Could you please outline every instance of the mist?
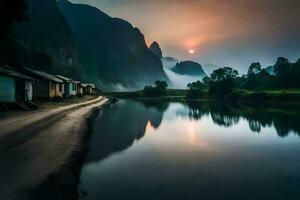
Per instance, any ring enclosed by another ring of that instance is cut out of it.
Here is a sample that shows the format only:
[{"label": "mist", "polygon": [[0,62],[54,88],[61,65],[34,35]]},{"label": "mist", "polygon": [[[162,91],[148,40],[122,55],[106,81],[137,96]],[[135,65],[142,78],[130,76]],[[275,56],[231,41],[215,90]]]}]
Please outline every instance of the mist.
[{"label": "mist", "polygon": [[200,80],[201,82],[204,77],[195,76],[183,75],[181,75],[176,73],[171,70],[176,65],[177,61],[177,60],[172,61],[168,61],[168,60],[163,58],[162,61],[164,71],[168,78],[170,82],[169,88],[176,89],[186,89],[188,83],[194,82]]}]

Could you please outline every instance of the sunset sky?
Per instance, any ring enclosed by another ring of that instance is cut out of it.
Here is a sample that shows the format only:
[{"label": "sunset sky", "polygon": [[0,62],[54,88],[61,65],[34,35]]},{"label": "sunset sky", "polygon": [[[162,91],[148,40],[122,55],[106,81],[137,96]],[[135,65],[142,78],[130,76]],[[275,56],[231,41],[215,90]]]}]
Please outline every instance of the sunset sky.
[{"label": "sunset sky", "polygon": [[93,5],[112,16],[121,18],[127,20],[137,27],[143,32],[148,43],[156,40],[161,46],[165,56],[172,56],[182,60],[192,60],[197,61],[203,64],[210,63],[222,66],[230,66],[238,69],[244,73],[252,61],[259,61],[265,66],[269,65],[275,62],[278,56],[284,56],[293,61],[300,57],[300,0],[189,0],[70,0],[75,3],[83,3]]}]

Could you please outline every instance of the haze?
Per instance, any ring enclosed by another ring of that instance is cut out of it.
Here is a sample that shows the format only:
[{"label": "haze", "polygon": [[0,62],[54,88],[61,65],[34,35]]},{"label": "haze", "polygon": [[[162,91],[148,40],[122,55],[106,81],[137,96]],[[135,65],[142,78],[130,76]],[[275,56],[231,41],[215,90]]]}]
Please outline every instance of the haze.
[{"label": "haze", "polygon": [[[71,0],[75,3],[81,3],[93,5],[112,16],[121,18],[127,20],[139,28],[144,34],[148,44],[155,40],[158,41],[161,46],[165,56],[172,56],[182,60],[191,60],[199,62],[203,64],[210,63],[222,66],[230,66],[235,68],[244,74],[251,62],[260,61],[264,67],[273,64],[278,56],[285,56],[294,62],[300,55],[300,14],[299,10],[300,4],[300,0],[251,0],[253,1],[242,0],[150,0]],[[194,54],[189,53],[190,48],[194,50]],[[208,72],[212,69],[206,69]]]}]

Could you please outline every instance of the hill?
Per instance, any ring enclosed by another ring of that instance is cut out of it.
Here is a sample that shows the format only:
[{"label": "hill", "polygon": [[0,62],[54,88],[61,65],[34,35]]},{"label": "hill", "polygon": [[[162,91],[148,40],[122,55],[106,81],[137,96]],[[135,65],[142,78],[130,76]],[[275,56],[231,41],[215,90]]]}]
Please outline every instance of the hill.
[{"label": "hill", "polygon": [[181,75],[198,76],[204,77],[207,76],[202,67],[199,63],[194,62],[190,61],[182,61],[184,62],[177,63],[175,67],[172,70],[172,71]]},{"label": "hill", "polygon": [[15,31],[16,37],[20,45],[18,50],[19,62],[22,65],[45,71],[51,73],[57,74],[57,73],[79,79],[85,75],[85,71],[81,68],[77,58],[77,54],[73,37],[67,21],[58,8],[56,0],[47,0],[43,1],[37,0],[27,0],[28,6],[28,12],[29,18],[28,22],[16,26]]},{"label": "hill", "polygon": [[88,76],[103,87],[109,87],[119,86],[131,88],[142,88],[144,85],[153,83],[156,80],[167,80],[160,58],[155,55],[147,46],[143,35],[138,28],[133,27],[130,23],[121,19],[111,17],[94,7],[88,5],[74,4],[66,0],[59,0],[58,5],[65,16],[71,29],[76,44],[79,51],[79,60],[85,65]]}]

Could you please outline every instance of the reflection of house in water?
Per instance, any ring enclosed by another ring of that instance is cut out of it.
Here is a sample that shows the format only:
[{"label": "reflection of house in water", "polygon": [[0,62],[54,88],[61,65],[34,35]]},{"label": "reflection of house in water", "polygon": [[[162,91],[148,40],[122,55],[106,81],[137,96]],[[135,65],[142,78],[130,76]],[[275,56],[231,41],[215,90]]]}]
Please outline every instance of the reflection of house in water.
[{"label": "reflection of house in water", "polygon": [[153,127],[156,128],[161,124],[163,113],[156,109],[147,109],[144,105],[139,102],[133,101],[126,101],[126,103],[119,101],[118,103],[108,106],[100,111],[99,115],[95,122],[94,127],[95,134],[93,134],[90,146],[91,150],[89,153],[88,158],[89,162],[100,160],[105,158],[111,154],[115,152],[121,151],[126,149],[132,145],[135,141],[141,139],[145,134],[147,123],[150,121]]},{"label": "reflection of house in water", "polygon": [[5,103],[12,103],[29,102],[33,101],[33,97],[34,93],[33,91],[34,85],[34,79],[30,77],[20,73],[11,68],[7,67],[0,67],[0,102]]}]

